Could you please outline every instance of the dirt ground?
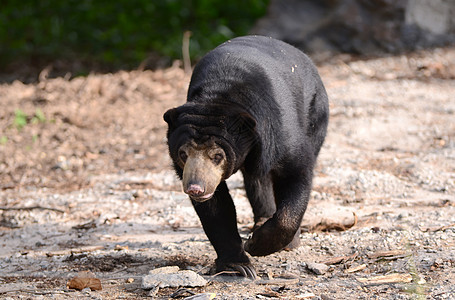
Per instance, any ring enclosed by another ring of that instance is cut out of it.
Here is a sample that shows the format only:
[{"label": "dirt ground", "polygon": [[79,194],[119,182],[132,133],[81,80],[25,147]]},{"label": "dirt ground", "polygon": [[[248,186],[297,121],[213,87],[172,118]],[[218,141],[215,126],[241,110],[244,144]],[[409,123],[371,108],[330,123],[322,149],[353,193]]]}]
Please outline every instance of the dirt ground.
[{"label": "dirt ground", "polygon": [[[170,166],[165,137],[164,110],[184,103],[189,78],[176,63],[172,68],[155,71],[121,71],[114,74],[91,74],[86,77],[70,77],[48,78],[45,69],[36,83],[6,82],[0,84],[0,299],[99,299],[182,298],[193,293],[216,293],[216,299],[455,299],[455,48],[444,48],[398,56],[360,60],[345,55],[320,59],[318,66],[329,95],[331,110],[329,132],[318,161],[311,202],[302,224],[301,247],[295,250],[252,259],[261,279],[254,281],[209,274],[216,255],[200,226],[199,221]],[[154,292],[141,289],[141,278],[154,268],[174,265],[197,272],[210,281],[205,287],[183,289],[181,295],[173,295],[179,288],[164,288]],[[235,199],[241,236],[246,239],[252,225],[252,214],[242,188],[242,177],[236,173],[229,181],[230,190]],[[102,290],[76,290],[67,288],[67,282],[81,271],[89,271],[102,282]],[[323,262],[328,268],[317,267],[311,271],[311,264]]]}]

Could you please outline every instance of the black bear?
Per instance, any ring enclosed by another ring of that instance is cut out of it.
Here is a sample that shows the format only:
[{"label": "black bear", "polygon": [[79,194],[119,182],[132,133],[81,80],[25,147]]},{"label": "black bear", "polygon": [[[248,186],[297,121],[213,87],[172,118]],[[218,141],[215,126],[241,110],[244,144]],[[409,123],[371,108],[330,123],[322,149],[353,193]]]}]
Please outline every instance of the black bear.
[{"label": "black bear", "polygon": [[[256,256],[265,256],[288,247],[296,247],[299,242],[299,229],[309,198],[312,185],[313,169],[327,130],[329,110],[326,91],[315,67],[309,58],[299,50],[284,42],[271,38],[259,36],[246,36],[227,41],[205,55],[194,68],[185,104],[167,111],[163,116],[168,125],[167,137],[170,155],[176,171],[182,182],[184,192],[188,194],[199,217],[205,232],[217,253],[216,265],[217,271],[236,270],[246,277],[255,278],[256,274],[246,253]],[[255,225],[252,237],[243,244],[237,228],[236,211],[225,180],[239,170],[243,173],[246,193],[253,210]]]}]

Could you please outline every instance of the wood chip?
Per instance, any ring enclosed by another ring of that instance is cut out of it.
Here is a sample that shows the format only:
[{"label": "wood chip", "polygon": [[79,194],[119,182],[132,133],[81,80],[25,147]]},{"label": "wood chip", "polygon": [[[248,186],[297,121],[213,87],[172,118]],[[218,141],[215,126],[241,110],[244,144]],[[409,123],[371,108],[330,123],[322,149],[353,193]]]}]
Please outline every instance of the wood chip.
[{"label": "wood chip", "polygon": [[347,273],[352,273],[357,272],[363,270],[367,267],[366,264],[363,264],[349,268],[344,271]]},{"label": "wood chip", "polygon": [[313,293],[309,292],[310,293],[301,294],[294,297],[297,299],[307,299],[312,298],[317,296]]},{"label": "wood chip", "polygon": [[117,244],[114,249],[114,250],[119,251],[123,250],[127,250],[129,249],[128,245],[119,245]]},{"label": "wood chip", "polygon": [[365,284],[370,285],[390,284],[391,283],[408,283],[412,281],[412,275],[410,274],[401,274],[395,273],[393,274],[392,274],[377,276],[366,278],[357,278],[358,281]]}]

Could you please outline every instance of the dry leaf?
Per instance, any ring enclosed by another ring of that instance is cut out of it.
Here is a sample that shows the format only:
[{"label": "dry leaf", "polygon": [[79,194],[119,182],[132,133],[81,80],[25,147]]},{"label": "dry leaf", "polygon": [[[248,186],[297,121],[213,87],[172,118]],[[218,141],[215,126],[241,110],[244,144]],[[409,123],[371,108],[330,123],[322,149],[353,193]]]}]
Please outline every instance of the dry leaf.
[{"label": "dry leaf", "polygon": [[82,290],[85,288],[89,288],[92,290],[102,290],[101,282],[99,278],[94,278],[93,274],[90,272],[85,271],[83,272],[79,272],[78,275],[67,282],[67,288],[71,289]]},{"label": "dry leaf", "polygon": [[364,283],[368,285],[375,285],[393,283],[408,283],[412,281],[412,275],[410,274],[400,274],[394,273],[396,274],[390,274],[386,275],[376,276],[368,278],[357,278],[358,282]]}]

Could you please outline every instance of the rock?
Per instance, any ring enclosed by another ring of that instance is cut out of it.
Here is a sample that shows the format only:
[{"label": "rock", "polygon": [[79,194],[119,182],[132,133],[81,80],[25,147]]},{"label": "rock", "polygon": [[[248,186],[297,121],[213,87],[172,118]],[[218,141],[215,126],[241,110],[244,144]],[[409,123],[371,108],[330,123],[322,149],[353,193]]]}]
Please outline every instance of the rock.
[{"label": "rock", "polygon": [[306,264],[307,268],[307,269],[311,271],[317,275],[321,275],[326,273],[329,269],[329,266],[325,265],[327,264],[319,263],[311,263],[311,262]]},{"label": "rock", "polygon": [[407,24],[408,23],[414,24],[423,29],[435,34],[446,34],[455,31],[455,23],[454,19],[455,11],[455,1],[434,0],[430,1],[422,0],[410,0],[408,2],[405,16]]},{"label": "rock", "polygon": [[197,287],[204,286],[208,283],[203,277],[192,271],[188,270],[181,270],[177,267],[173,266],[174,267],[167,267],[155,269],[150,271],[148,275],[144,276],[142,279],[142,288],[148,290],[153,289],[157,287],[161,288],[170,287]]},{"label": "rock", "polygon": [[313,53],[319,53],[323,51],[356,53],[369,55],[386,52],[399,52],[424,47],[453,43],[455,38],[455,2],[440,0],[387,0],[375,1],[353,0],[349,1],[331,0],[316,1],[308,0],[271,0],[269,5],[267,14],[257,22],[251,33],[271,36],[286,41],[303,50]]}]

